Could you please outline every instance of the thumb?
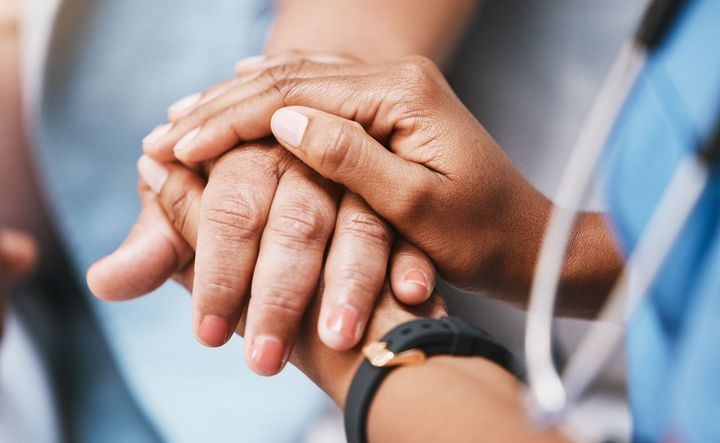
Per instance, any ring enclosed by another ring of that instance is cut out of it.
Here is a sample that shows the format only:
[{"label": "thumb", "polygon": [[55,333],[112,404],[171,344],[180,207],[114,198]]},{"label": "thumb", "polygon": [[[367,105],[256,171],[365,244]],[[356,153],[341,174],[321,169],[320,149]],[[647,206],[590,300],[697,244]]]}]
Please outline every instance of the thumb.
[{"label": "thumb", "polygon": [[100,298],[107,300],[124,300],[143,295],[157,288],[175,274],[187,268],[194,257],[196,223],[195,210],[204,186],[202,179],[190,170],[177,164],[160,164],[143,155],[138,163],[138,169],[144,183],[139,189],[144,208],[124,243],[113,253],[91,266],[87,274],[87,283],[93,293]]},{"label": "thumb", "polygon": [[365,199],[377,213],[396,225],[408,215],[406,210],[417,197],[414,192],[428,177],[430,171],[423,166],[409,161],[391,152],[369,135],[359,123],[307,107],[293,106],[280,109],[272,115],[271,126],[272,132],[279,142],[310,167],[325,177],[348,188]]},{"label": "thumb", "polygon": [[148,293],[158,288],[170,278],[173,274],[187,265],[193,257],[193,251],[174,230],[158,203],[154,201],[144,208],[125,241],[116,251],[92,265],[87,272],[86,280],[91,292],[103,300],[114,301],[131,299]]}]

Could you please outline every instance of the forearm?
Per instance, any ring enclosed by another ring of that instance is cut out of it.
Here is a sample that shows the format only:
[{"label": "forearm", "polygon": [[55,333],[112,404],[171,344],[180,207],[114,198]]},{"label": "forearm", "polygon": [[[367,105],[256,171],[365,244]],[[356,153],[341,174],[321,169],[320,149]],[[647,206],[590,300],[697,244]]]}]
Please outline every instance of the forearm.
[{"label": "forearm", "polygon": [[476,0],[430,0],[419,3],[415,0],[357,0],[353,1],[321,0],[284,0],[279,2],[277,17],[267,45],[267,53],[275,53],[292,49],[331,54],[341,54],[356,57],[369,62],[391,61],[406,55],[417,54],[425,55],[442,64],[446,62],[465,29],[473,12],[480,2]]},{"label": "forearm", "polygon": [[[557,311],[560,315],[589,318],[596,316],[606,299],[623,266],[623,259],[604,214],[600,213],[583,213],[579,215],[568,246],[558,289]],[[519,215],[506,218],[516,220],[517,226],[508,230],[509,234],[505,235],[506,243],[502,248],[505,252],[504,271],[499,273],[505,283],[495,295],[521,307],[526,306],[544,237],[553,204],[543,197],[532,203],[523,203],[518,209]]]},{"label": "forearm", "polygon": [[443,356],[432,358],[422,365],[398,368],[389,375],[379,389],[370,409],[368,420],[368,434],[370,443],[393,442],[437,441],[469,442],[482,441],[527,441],[550,442],[565,441],[558,432],[536,432],[527,420],[523,406],[522,385],[502,368],[484,359],[475,357],[467,358]]}]

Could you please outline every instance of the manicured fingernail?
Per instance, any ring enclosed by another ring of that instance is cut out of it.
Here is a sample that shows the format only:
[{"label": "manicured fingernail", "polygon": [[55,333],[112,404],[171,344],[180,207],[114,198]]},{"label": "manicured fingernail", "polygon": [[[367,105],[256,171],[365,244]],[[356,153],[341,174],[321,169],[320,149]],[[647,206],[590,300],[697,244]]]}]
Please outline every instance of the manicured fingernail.
[{"label": "manicured fingernail", "polygon": [[204,345],[211,347],[218,347],[224,345],[231,337],[233,332],[232,328],[227,320],[221,317],[214,315],[201,315],[196,332],[197,337]]},{"label": "manicured fingernail", "polygon": [[199,102],[201,97],[201,93],[196,93],[181,99],[171,105],[168,109],[169,113],[175,115],[179,115],[184,113],[189,110],[193,107]]},{"label": "manicured fingernail", "polygon": [[292,147],[299,147],[303,139],[308,123],[308,119],[305,115],[290,109],[284,108],[275,112],[271,120],[271,128],[273,133],[279,140],[284,142]]},{"label": "manicured fingernail", "polygon": [[160,163],[145,155],[142,155],[138,161],[137,166],[138,172],[140,176],[156,194],[160,193],[168,177],[169,173],[167,169]]},{"label": "manicured fingernail", "polygon": [[174,152],[177,153],[187,149],[191,143],[193,139],[197,136],[200,131],[200,128],[195,128],[180,139],[174,148]]},{"label": "manicured fingernail", "polygon": [[235,63],[235,71],[240,70],[248,67],[260,62],[265,61],[266,57],[262,55],[257,55],[255,56],[251,56],[240,60]]},{"label": "manicured fingernail", "polygon": [[145,137],[142,141],[144,147],[151,145],[155,143],[161,138],[168,133],[171,128],[171,124],[163,124],[165,125],[160,125],[155,128],[150,134]]},{"label": "manicured fingernail", "polygon": [[417,293],[418,298],[427,298],[431,291],[430,284],[425,273],[418,269],[414,269],[407,272],[403,278],[404,285],[410,291]]},{"label": "manicured fingernail", "polygon": [[329,330],[345,343],[354,342],[358,331],[358,326],[359,316],[357,310],[353,307],[349,305],[341,305],[332,310],[328,316],[326,321],[326,325]]},{"label": "manicured fingernail", "polygon": [[263,375],[273,375],[282,369],[285,363],[285,351],[283,343],[274,336],[261,335],[254,338],[252,345],[251,359],[254,367],[257,371]]}]

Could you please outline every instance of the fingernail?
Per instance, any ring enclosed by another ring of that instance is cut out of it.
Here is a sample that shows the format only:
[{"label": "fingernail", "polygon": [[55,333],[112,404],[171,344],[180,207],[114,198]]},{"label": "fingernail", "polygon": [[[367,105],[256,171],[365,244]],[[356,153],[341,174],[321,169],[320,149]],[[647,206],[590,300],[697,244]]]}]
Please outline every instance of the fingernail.
[{"label": "fingernail", "polygon": [[427,290],[428,286],[427,278],[424,272],[417,269],[409,270],[405,275],[403,280],[408,283],[416,284],[422,287]]},{"label": "fingernail", "polygon": [[193,107],[199,102],[201,97],[201,93],[196,93],[181,99],[171,105],[168,109],[169,113],[176,115],[182,114],[184,113]]},{"label": "fingernail", "polygon": [[405,286],[410,290],[417,291],[419,296],[426,298],[429,296],[430,290],[430,285],[427,277],[425,273],[418,269],[414,269],[407,272],[403,278],[403,282],[407,285]]},{"label": "fingernail", "polygon": [[143,146],[151,145],[157,142],[161,138],[168,133],[171,127],[171,124],[163,124],[165,125],[160,125],[155,128],[150,134],[145,137],[142,141]]},{"label": "fingernail", "polygon": [[357,334],[359,317],[356,309],[349,305],[341,305],[332,310],[328,316],[326,321],[326,325],[328,329],[345,343],[354,342]]},{"label": "fingernail", "polygon": [[271,120],[271,128],[273,133],[279,140],[284,142],[292,147],[299,147],[303,139],[308,123],[308,119],[305,115],[287,108],[283,108],[275,112]]},{"label": "fingernail", "polygon": [[235,63],[235,70],[237,71],[263,61],[267,58],[262,55],[257,55],[255,56],[251,56],[240,60]]},{"label": "fingernail", "polygon": [[264,375],[272,375],[281,370],[285,363],[285,351],[283,343],[274,336],[261,335],[254,338],[252,345],[251,359],[255,369]]},{"label": "fingernail", "polygon": [[169,172],[162,164],[143,154],[138,161],[137,166],[138,172],[140,176],[150,187],[156,194],[160,193],[168,177]]},{"label": "fingernail", "polygon": [[179,152],[184,150],[188,148],[192,141],[198,134],[200,132],[200,128],[195,128],[180,139],[174,148],[174,152]]},{"label": "fingernail", "polygon": [[224,345],[231,337],[233,332],[232,328],[227,320],[221,317],[214,315],[202,315],[201,313],[196,333],[197,336],[200,341],[207,346],[212,347],[218,347]]}]

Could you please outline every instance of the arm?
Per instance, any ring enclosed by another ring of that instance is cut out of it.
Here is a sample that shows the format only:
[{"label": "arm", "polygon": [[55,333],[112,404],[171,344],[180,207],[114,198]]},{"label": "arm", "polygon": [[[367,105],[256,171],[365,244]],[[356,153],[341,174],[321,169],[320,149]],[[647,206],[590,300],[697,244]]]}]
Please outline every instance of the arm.
[{"label": "arm", "polygon": [[427,56],[441,64],[447,61],[479,3],[479,0],[428,0],[420,2],[416,0],[365,0],[349,1],[327,0],[284,0],[279,3],[277,18],[267,46],[267,54],[273,54],[289,50],[311,51],[321,53],[350,55],[368,62],[390,61],[406,55],[418,54]]},{"label": "arm", "polygon": [[442,356],[430,358],[424,365],[403,367],[392,372],[381,386],[369,411],[368,424],[368,439],[372,443],[388,442],[439,441],[468,442],[484,441],[491,442],[563,442],[567,440],[556,430],[542,432],[534,429],[525,414],[522,385],[503,369],[484,359]]}]

